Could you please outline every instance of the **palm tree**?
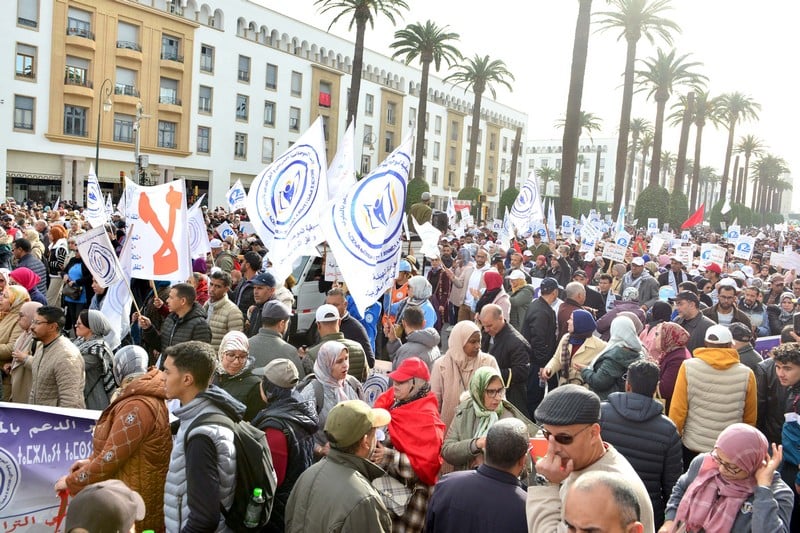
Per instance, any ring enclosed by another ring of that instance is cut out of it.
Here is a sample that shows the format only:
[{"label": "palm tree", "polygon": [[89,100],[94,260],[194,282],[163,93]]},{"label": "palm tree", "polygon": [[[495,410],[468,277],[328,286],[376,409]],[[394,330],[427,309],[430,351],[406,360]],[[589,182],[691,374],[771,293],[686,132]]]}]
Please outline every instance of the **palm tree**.
[{"label": "palm tree", "polygon": [[451,82],[457,85],[461,84],[465,85],[465,92],[471,88],[474,95],[470,142],[468,157],[468,165],[465,183],[466,188],[475,187],[474,180],[479,132],[481,105],[483,92],[488,88],[493,98],[496,98],[495,84],[504,85],[509,91],[513,90],[509,82],[515,79],[513,75],[507,68],[504,62],[500,60],[491,60],[488,55],[482,57],[476,54],[473,58],[467,59],[465,63],[457,65],[455,71],[444,79],[445,82]]},{"label": "palm tree", "polygon": [[637,44],[641,37],[645,36],[651,44],[655,44],[655,38],[660,37],[668,44],[672,44],[671,30],[680,33],[680,27],[674,22],[661,16],[663,12],[670,8],[668,0],[655,0],[649,3],[645,0],[611,0],[611,4],[615,7],[615,11],[597,13],[602,30],[619,30],[618,40],[625,38],[627,44],[622,103],[617,146],[613,211],[618,212],[624,189],[626,150],[630,128],[634,83],[634,76]]},{"label": "palm tree", "polygon": [[[593,113],[589,113],[581,110],[579,115],[580,133],[579,138],[585,133],[589,138],[591,142],[594,142],[592,136],[592,132],[601,130],[602,126],[601,125],[602,119],[598,117]],[[560,129],[564,128],[566,124],[566,118],[560,118],[554,124],[554,126]],[[576,165],[577,163],[577,156],[576,158]]]},{"label": "palm tree", "polygon": [[773,181],[779,179],[782,174],[789,171],[784,159],[771,154],[763,154],[753,164],[753,170],[757,180],[758,192],[754,195],[753,204],[753,209],[759,212],[764,213],[767,209],[770,190],[773,186]]},{"label": "palm tree", "polygon": [[547,186],[548,182],[556,180],[559,174],[557,169],[554,167],[539,167],[535,172],[537,177],[539,177],[542,181],[542,186],[541,190],[543,200],[547,195]]},{"label": "palm tree", "polygon": [[[630,152],[628,167],[627,177],[623,186],[625,190],[624,203],[626,207],[629,205],[630,195],[633,188],[633,173],[636,155],[639,149],[639,139],[642,134],[649,132],[652,134],[652,126],[649,121],[643,118],[635,118],[630,121],[630,132],[632,139],[629,148]],[[615,182],[615,196],[617,187]],[[642,172],[643,165],[639,171]]]},{"label": "palm tree", "polygon": [[664,114],[667,102],[675,87],[681,85],[688,85],[697,88],[707,77],[692,70],[702,63],[686,61],[690,54],[677,56],[674,49],[666,54],[660,47],[657,51],[657,56],[643,61],[645,68],[636,72],[638,82],[642,89],[648,91],[648,97],[655,100],[657,107],[653,145],[653,155],[651,163],[649,185],[657,187],[660,168],[660,155],[663,131]]},{"label": "palm tree", "polygon": [[574,196],[578,196],[579,192],[579,188],[581,184],[582,180],[582,166],[586,163],[586,159],[583,154],[579,154],[577,158],[577,168],[575,188]]},{"label": "palm tree", "polygon": [[356,35],[352,66],[350,91],[348,101],[347,124],[356,122],[363,65],[363,58],[365,35],[367,23],[373,28],[375,20],[378,16],[384,16],[394,25],[396,16],[401,17],[401,9],[408,10],[409,8],[405,0],[315,0],[315,5],[319,7],[320,13],[326,13],[330,11],[338,11],[327,30],[342,18],[351,17],[349,23],[348,30],[352,31],[354,24],[356,29]]},{"label": "palm tree", "polygon": [[560,203],[560,212],[564,214],[572,213],[572,189],[577,161],[578,147],[581,132],[580,113],[582,106],[582,96],[588,51],[589,34],[591,19],[591,8],[592,0],[579,0],[579,6],[573,45],[570,81],[562,146],[562,157]]},{"label": "palm tree", "polygon": [[713,167],[705,166],[700,169],[699,181],[703,184],[703,194],[701,195],[706,205],[710,205],[714,202],[714,198],[716,191],[716,185],[720,182],[720,178]]},{"label": "palm tree", "polygon": [[660,186],[667,188],[667,177],[674,169],[676,161],[676,155],[668,151],[662,151],[660,158],[661,164],[661,171]]},{"label": "palm tree", "polygon": [[780,212],[780,207],[782,204],[783,196],[784,192],[793,188],[792,183],[781,178],[778,178],[774,183],[774,189],[773,202],[771,210],[772,212],[776,213]]},{"label": "palm tree", "polygon": [[728,132],[725,160],[721,184],[721,199],[726,196],[727,189],[728,175],[733,147],[735,126],[739,120],[758,120],[758,112],[762,106],[748,96],[738,92],[721,94],[720,99],[720,110],[727,124]]},{"label": "palm tree", "polygon": [[[744,154],[745,159],[743,168],[744,172],[742,181],[738,188],[739,193],[734,201],[736,203],[746,204],[746,188],[750,166],[750,160],[753,155],[760,155],[766,147],[756,136],[751,134],[740,138],[735,148],[736,152]],[[753,192],[753,197],[755,197],[755,186]]]},{"label": "palm tree", "polygon": [[418,57],[422,66],[418,108],[415,157],[415,177],[424,179],[423,166],[423,157],[425,141],[429,71],[432,62],[436,71],[439,72],[443,59],[449,66],[462,57],[458,49],[451,43],[459,39],[459,34],[447,31],[447,26],[439,28],[433,21],[429,20],[423,24],[419,23],[410,24],[405,28],[395,32],[395,41],[390,45],[395,51],[393,59],[403,56],[406,64],[410,64]]},{"label": "palm tree", "polygon": [[641,163],[639,169],[637,192],[637,198],[644,188],[644,177],[647,157],[653,144],[654,135],[652,131],[645,131],[639,139],[639,149],[641,153]]}]

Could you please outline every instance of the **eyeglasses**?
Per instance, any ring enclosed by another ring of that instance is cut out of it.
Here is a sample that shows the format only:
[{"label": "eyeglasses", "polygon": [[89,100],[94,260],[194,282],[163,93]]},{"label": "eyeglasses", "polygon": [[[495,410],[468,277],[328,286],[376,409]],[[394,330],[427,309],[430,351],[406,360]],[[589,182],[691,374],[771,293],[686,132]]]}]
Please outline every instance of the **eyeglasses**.
[{"label": "eyeglasses", "polygon": [[226,352],[224,356],[230,360],[243,361],[244,361],[248,358],[248,354],[241,355],[237,355],[233,352]]},{"label": "eyeglasses", "polygon": [[542,429],[543,436],[548,440],[552,436],[555,441],[556,442],[563,445],[571,445],[574,441],[575,437],[590,427],[592,425],[588,425],[573,435],[568,434],[564,433],[555,434],[548,431],[544,429]]},{"label": "eyeglasses", "polygon": [[505,389],[505,387],[499,387],[501,388],[492,389],[488,389],[488,388],[484,391],[486,395],[492,398],[496,398],[504,393]]},{"label": "eyeglasses", "polygon": [[49,324],[53,322],[45,321],[39,321],[35,320],[31,322],[32,327],[33,326],[36,326],[45,324]]},{"label": "eyeglasses", "polygon": [[725,462],[720,458],[715,449],[709,454],[715,462],[721,466],[731,474],[736,475],[744,471],[739,467],[732,463]]}]

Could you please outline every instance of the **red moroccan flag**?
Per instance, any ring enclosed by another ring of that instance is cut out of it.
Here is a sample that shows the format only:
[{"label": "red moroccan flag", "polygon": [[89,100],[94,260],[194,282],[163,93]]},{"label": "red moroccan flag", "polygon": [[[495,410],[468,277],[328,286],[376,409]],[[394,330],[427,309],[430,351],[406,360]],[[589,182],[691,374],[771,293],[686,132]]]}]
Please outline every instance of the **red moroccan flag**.
[{"label": "red moroccan flag", "polygon": [[704,204],[701,204],[697,211],[693,214],[681,225],[681,229],[686,229],[702,223],[704,216]]}]

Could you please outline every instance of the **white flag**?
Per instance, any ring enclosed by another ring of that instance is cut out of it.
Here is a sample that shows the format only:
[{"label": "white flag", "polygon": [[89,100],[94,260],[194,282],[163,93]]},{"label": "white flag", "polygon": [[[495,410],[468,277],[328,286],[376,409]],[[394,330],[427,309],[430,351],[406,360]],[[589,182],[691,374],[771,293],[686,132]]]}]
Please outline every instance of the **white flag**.
[{"label": "white flag", "polygon": [[235,211],[239,209],[246,209],[246,191],[240,180],[237,180],[226,194],[227,201],[230,211]]},{"label": "white flag", "polygon": [[106,203],[105,208],[107,216],[107,219],[111,219],[113,212],[113,205],[112,200],[111,193],[108,193],[106,199]]},{"label": "white flag", "polygon": [[106,223],[108,218],[106,212],[104,201],[100,187],[92,165],[86,182],[86,193],[87,203],[84,211],[84,215],[86,219],[93,228],[100,226]]},{"label": "white flag", "polygon": [[720,213],[723,215],[731,211],[731,206],[728,198],[726,197],[725,201],[721,209]]},{"label": "white flag", "polygon": [[130,310],[132,302],[132,298],[129,286],[130,280],[131,240],[125,239],[119,260],[121,279],[107,288],[100,310],[110,323],[116,336],[117,346],[113,346],[113,336],[106,336],[107,341],[113,350],[119,345],[119,339],[123,338],[130,332]]},{"label": "white flag", "polygon": [[104,226],[98,226],[76,237],[76,243],[85,264],[101,287],[108,287],[122,278],[117,257],[106,232]]},{"label": "white flag", "polygon": [[395,278],[402,249],[401,232],[403,223],[409,170],[412,162],[411,153],[412,136],[410,134],[390,156],[367,176],[351,187],[344,196],[328,205],[321,221],[323,233],[359,310],[363,311],[380,298]]},{"label": "white flag", "polygon": [[531,173],[519,193],[511,209],[510,214],[512,222],[519,232],[525,232],[531,227],[531,223],[538,223],[544,221],[544,213],[539,193],[538,180],[534,173]]},{"label": "white flag", "polygon": [[247,213],[263,243],[269,250],[269,256],[278,278],[290,275],[293,261],[307,249],[318,244],[323,240],[319,226],[320,215],[328,200],[326,177],[326,157],[322,121],[318,118],[296,143],[259,174],[253,181],[247,197]]},{"label": "white flag", "polygon": [[451,229],[456,227],[457,217],[457,213],[453,203],[452,193],[449,197],[448,203],[446,208],[446,212],[448,219],[448,225]]},{"label": "white flag", "polygon": [[134,186],[126,191],[129,212],[128,223],[133,225],[128,238],[131,240],[131,265],[132,277],[141,279],[174,281],[187,279],[191,274],[191,262],[187,245],[189,236],[187,216],[185,181],[181,179],[157,186]]},{"label": "white flag", "polygon": [[236,236],[236,231],[231,227],[229,223],[225,221],[221,223],[216,227],[216,232],[219,236],[221,240],[225,240],[228,236]]},{"label": "white flag", "polygon": [[52,207],[52,210],[54,210],[58,209],[60,202],[60,195],[59,195],[54,203]]},{"label": "white flag", "polygon": [[356,182],[354,147],[354,127],[351,121],[340,142],[336,153],[327,171],[328,199],[332,201],[346,193]]},{"label": "white flag", "polygon": [[554,201],[550,201],[548,212],[548,228],[549,238],[553,243],[556,239],[556,220],[554,206]]},{"label": "white flag", "polygon": [[211,252],[205,221],[201,207],[201,203],[205,195],[202,195],[187,211],[189,254],[192,259],[200,257],[205,257]]},{"label": "white flag", "polygon": [[420,239],[422,243],[420,251],[423,255],[429,258],[437,258],[441,256],[438,244],[442,234],[441,231],[434,227],[430,222],[426,222],[423,224],[419,224],[418,221],[411,216],[413,227]]}]

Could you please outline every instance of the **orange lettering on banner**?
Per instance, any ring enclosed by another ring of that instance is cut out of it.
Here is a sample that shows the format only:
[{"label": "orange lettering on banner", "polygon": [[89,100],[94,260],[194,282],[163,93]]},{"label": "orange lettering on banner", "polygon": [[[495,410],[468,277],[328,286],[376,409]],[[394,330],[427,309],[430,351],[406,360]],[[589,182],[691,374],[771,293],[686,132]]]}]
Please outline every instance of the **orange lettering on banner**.
[{"label": "orange lettering on banner", "polygon": [[143,222],[150,224],[162,239],[162,246],[153,254],[154,270],[154,275],[164,275],[172,273],[178,270],[178,253],[173,240],[176,223],[177,212],[182,204],[182,193],[170,186],[165,198],[167,204],[169,208],[168,226],[165,230],[158,217],[151,205],[148,195],[144,192],[140,193],[138,205],[139,215]]}]

